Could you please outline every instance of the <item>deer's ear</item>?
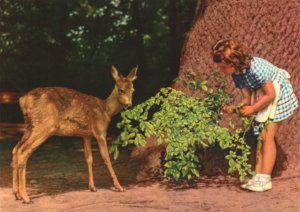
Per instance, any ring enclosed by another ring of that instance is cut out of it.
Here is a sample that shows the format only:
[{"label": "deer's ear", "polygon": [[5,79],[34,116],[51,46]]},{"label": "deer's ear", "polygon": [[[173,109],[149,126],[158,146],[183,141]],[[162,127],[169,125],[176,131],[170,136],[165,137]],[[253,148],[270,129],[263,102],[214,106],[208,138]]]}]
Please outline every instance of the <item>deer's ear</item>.
[{"label": "deer's ear", "polygon": [[138,66],[136,66],[136,67],[132,69],[130,73],[128,74],[127,79],[132,80],[130,81],[135,81],[133,80],[137,79],[136,73],[137,73]]},{"label": "deer's ear", "polygon": [[120,80],[120,75],[117,69],[112,65],[111,71],[112,75],[112,76],[116,82],[119,78]]}]

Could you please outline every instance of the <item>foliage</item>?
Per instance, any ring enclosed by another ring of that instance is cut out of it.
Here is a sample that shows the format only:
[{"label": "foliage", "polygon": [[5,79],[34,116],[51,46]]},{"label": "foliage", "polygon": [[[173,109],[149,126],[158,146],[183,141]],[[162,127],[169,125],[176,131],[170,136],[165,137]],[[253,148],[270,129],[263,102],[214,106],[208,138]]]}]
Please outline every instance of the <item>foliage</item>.
[{"label": "foliage", "polygon": [[[174,11],[178,20],[171,24],[177,28],[176,33],[170,33],[169,1],[149,0],[136,1],[130,0],[103,0],[99,1],[91,0],[81,0],[75,1],[61,0],[45,1],[1,0],[0,15],[0,82],[8,82],[15,87],[20,87],[24,92],[35,87],[48,86],[60,86],[73,87],[80,90],[87,91],[95,95],[103,96],[107,94],[106,87],[111,86],[112,81],[107,80],[110,76],[109,68],[113,64],[121,70],[129,70],[137,64],[144,71],[139,72],[139,83],[144,84],[140,81],[147,81],[148,85],[146,90],[141,86],[137,91],[139,98],[148,97],[157,91],[157,87],[162,87],[171,81],[170,72],[177,73],[177,68],[170,70],[171,53],[179,56],[184,37],[192,18],[191,11],[194,11],[194,1],[181,0],[176,2],[177,6]],[[171,40],[176,40],[177,49],[170,52]],[[158,72],[152,72],[155,68]]]},{"label": "foliage", "polygon": [[[165,176],[178,180],[182,179],[191,180],[192,178],[199,177],[199,170],[201,163],[198,153],[200,148],[207,148],[218,145],[225,151],[229,152],[225,158],[228,160],[229,166],[228,173],[238,172],[241,181],[243,181],[246,175],[251,173],[251,166],[248,162],[249,148],[245,142],[244,135],[241,136],[242,129],[236,129],[234,133],[230,133],[230,130],[219,125],[219,120],[221,117],[221,108],[225,103],[229,96],[222,89],[212,90],[207,88],[204,81],[199,81],[192,84],[190,80],[186,80],[185,85],[197,86],[205,91],[202,99],[186,95],[169,87],[163,88],[153,97],[129,110],[122,112],[122,119],[116,126],[122,130],[120,135],[114,142],[110,149],[114,154],[115,160],[118,156],[119,152],[118,148],[132,144],[136,146],[140,146],[145,145],[146,139],[152,136],[157,139],[158,144],[167,143],[164,161],[164,172]],[[250,122],[247,118],[244,118],[245,122],[244,126],[249,126]]]}]

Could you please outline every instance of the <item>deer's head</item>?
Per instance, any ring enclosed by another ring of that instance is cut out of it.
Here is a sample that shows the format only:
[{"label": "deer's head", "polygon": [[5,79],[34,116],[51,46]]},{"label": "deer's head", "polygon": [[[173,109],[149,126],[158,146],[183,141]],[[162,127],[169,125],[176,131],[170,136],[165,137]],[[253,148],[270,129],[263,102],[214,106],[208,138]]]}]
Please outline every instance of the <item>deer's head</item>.
[{"label": "deer's head", "polygon": [[122,76],[114,66],[112,66],[112,71],[111,69],[112,75],[116,83],[116,87],[118,95],[118,100],[120,104],[126,108],[131,106],[132,104],[132,95],[134,91],[133,82],[137,77],[136,75],[138,67],[133,68],[127,77]]}]

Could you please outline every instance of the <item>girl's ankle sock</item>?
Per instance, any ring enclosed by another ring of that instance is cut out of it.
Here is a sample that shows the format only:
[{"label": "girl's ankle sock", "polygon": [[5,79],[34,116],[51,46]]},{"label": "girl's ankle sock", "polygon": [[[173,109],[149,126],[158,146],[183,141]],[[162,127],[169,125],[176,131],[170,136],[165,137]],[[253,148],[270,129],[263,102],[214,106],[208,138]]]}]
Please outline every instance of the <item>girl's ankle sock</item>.
[{"label": "girl's ankle sock", "polygon": [[269,174],[256,174],[256,176],[260,178],[260,179],[264,181],[268,181],[271,180],[271,175]]}]

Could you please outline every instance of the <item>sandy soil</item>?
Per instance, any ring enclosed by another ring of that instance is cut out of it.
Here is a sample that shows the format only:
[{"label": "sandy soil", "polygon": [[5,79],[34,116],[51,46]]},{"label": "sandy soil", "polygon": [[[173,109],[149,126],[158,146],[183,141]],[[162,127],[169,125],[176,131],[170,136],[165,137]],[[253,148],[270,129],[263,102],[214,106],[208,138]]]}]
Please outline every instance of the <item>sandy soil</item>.
[{"label": "sandy soil", "polygon": [[248,192],[240,189],[238,183],[234,180],[229,180],[225,177],[202,178],[199,182],[190,187],[185,187],[177,185],[171,185],[163,181],[136,182],[135,177],[138,171],[139,163],[129,158],[129,154],[125,152],[121,153],[121,158],[115,161],[113,165],[118,177],[126,192],[117,192],[113,190],[110,178],[98,154],[97,146],[93,146],[94,162],[94,172],[95,180],[98,191],[93,193],[88,190],[87,170],[82,149],[82,144],[79,140],[54,138],[50,140],[33,154],[29,161],[27,171],[27,184],[28,192],[34,203],[29,205],[24,204],[20,201],[15,200],[11,190],[11,169],[9,165],[11,158],[10,152],[15,143],[15,139],[1,140],[0,145],[0,212],[31,211],[29,212],[58,211],[215,211],[281,211],[300,212],[300,176],[298,172],[290,176],[277,177],[273,179],[273,189],[267,192],[259,193]]}]

